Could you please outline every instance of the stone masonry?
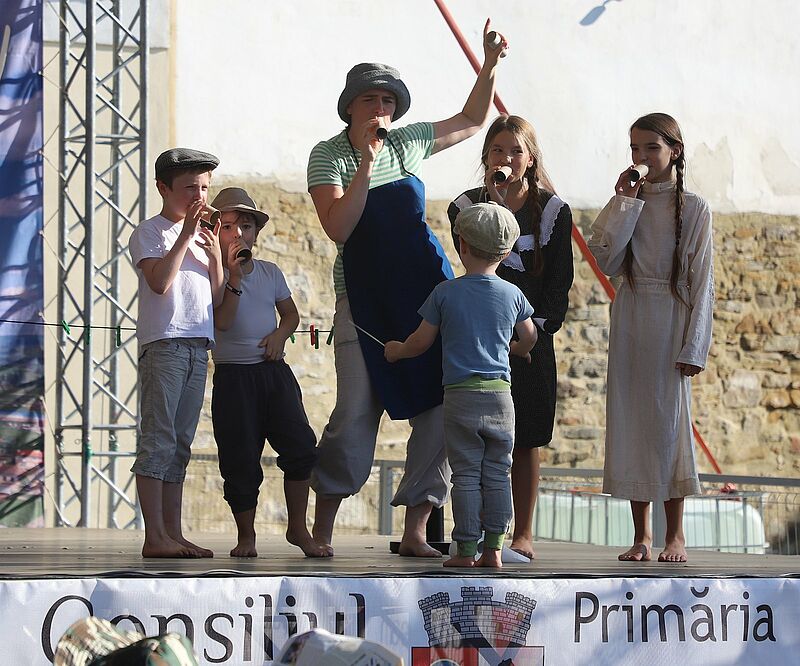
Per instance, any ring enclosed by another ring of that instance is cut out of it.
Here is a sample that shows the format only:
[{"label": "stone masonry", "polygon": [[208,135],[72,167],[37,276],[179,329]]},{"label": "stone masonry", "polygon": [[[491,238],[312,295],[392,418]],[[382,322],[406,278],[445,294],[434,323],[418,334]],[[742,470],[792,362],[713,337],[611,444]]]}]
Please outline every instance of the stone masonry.
[{"label": "stone masonry", "polygon": [[[693,380],[693,416],[700,433],[724,472],[772,476],[800,476],[800,310],[797,303],[800,278],[800,227],[798,217],[743,213],[714,216],[716,302],[714,339],[707,369]],[[602,468],[603,459],[605,375],[610,301],[574,244],[575,281],[570,296],[570,309],[564,326],[556,338],[559,377],[557,419],[553,442],[541,452],[543,466]],[[284,272],[301,315],[300,329],[308,330],[310,323],[326,332],[331,327],[334,305],[331,271],[336,246],[323,233],[308,194],[282,191],[271,184],[255,180],[226,182],[221,179],[212,184],[216,189],[233,184],[244,186],[272,217],[257,241],[256,256],[276,262]],[[287,344],[287,359],[298,378],[312,427],[320,436],[335,401],[336,388],[332,346],[326,346],[327,332],[321,333],[319,350],[310,345],[309,334],[297,334],[296,344]],[[408,424],[383,419],[375,458],[403,459]],[[194,493],[222,492],[215,464],[191,463],[186,492],[190,506]],[[450,240],[446,201],[428,202],[428,222],[445,248],[457,273],[461,267]],[[195,453],[216,453],[211,430],[209,380],[207,398],[195,443]],[[574,211],[575,220],[585,237],[597,211]],[[700,449],[697,456],[700,472],[714,471]]]}]

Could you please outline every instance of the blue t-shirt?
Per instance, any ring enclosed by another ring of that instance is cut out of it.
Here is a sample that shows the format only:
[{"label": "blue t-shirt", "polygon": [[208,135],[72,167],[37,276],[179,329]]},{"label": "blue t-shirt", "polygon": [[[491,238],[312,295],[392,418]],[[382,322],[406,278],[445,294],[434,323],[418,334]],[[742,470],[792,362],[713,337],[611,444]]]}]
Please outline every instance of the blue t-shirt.
[{"label": "blue t-shirt", "polygon": [[425,321],[440,328],[443,354],[443,386],[460,383],[474,376],[486,379],[502,379],[510,382],[509,347],[515,325],[533,315],[533,309],[521,291],[514,285],[494,275],[465,275],[456,279],[443,282],[437,285],[419,311]]}]

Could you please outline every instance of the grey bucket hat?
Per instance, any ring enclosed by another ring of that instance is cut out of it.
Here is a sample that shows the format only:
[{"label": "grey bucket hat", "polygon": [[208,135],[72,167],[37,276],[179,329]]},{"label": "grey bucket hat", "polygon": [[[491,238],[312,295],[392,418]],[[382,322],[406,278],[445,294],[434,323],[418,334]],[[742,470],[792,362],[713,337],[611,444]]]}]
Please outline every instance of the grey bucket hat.
[{"label": "grey bucket hat", "polygon": [[345,87],[338,100],[338,115],[346,123],[350,123],[350,117],[346,110],[350,103],[359,95],[369,90],[376,89],[388,90],[394,94],[397,101],[397,105],[391,120],[397,120],[409,110],[411,101],[409,91],[401,79],[399,71],[392,67],[378,63],[360,63],[351,68],[347,75]]}]

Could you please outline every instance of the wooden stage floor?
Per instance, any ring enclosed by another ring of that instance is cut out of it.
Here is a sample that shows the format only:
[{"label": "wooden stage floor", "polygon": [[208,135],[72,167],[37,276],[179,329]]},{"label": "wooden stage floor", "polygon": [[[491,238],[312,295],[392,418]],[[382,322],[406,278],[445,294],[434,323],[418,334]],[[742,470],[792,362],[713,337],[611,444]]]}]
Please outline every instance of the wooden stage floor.
[{"label": "wooden stage floor", "polygon": [[410,558],[389,554],[389,537],[381,536],[340,537],[335,543],[337,555],[330,559],[305,559],[299,549],[288,545],[281,536],[262,536],[259,545],[259,557],[252,559],[231,558],[228,553],[234,542],[233,535],[205,534],[188,536],[197,543],[215,551],[213,559],[144,559],[139,555],[143,533],[135,531],[70,528],[4,529],[0,532],[0,580],[70,578],[292,576],[357,577],[428,577],[435,576],[501,578],[607,578],[640,577],[696,578],[800,577],[800,556],[731,554],[706,551],[689,551],[690,560],[687,564],[643,563],[620,563],[616,555],[623,549],[581,544],[542,542],[537,544],[537,560],[528,564],[506,564],[502,570],[474,569],[443,569],[440,560]]}]

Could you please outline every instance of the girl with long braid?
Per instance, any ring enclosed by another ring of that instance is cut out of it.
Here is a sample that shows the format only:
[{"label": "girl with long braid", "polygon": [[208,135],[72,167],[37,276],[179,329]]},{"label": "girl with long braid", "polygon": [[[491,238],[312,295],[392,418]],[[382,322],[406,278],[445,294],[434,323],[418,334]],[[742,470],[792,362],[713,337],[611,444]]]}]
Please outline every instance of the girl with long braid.
[{"label": "girl with long braid", "polygon": [[685,562],[687,558],[682,524],[684,497],[701,492],[695,464],[690,409],[691,393],[690,378],[704,370],[711,341],[714,292],[711,212],[705,200],[685,190],[685,165],[684,144],[679,126],[670,115],[655,113],[638,118],[629,129],[633,163],[649,168],[645,177],[631,179],[631,167],[621,174],[615,186],[615,195],[595,220],[589,245],[604,273],[622,278],[611,312],[607,391],[604,492],[630,500],[634,529],[633,546],[618,557],[624,561],[643,561],[651,558],[650,502],[664,501],[666,516],[666,543],[658,559],[663,562]]},{"label": "girl with long braid", "polygon": [[[532,520],[539,484],[539,449],[551,442],[555,417],[557,376],[553,336],[562,326],[569,304],[568,294],[573,280],[573,265],[571,239],[572,217],[569,206],[552,192],[552,187],[542,166],[542,157],[533,126],[522,117],[499,116],[491,125],[484,140],[481,158],[485,172],[483,186],[465,191],[450,204],[448,213],[452,226],[460,210],[474,203],[493,201],[509,208],[514,214],[520,227],[520,237],[509,255],[498,267],[497,275],[520,288],[534,309],[533,320],[537,327],[538,339],[530,355],[530,363],[517,356],[511,356],[511,390],[515,411],[515,425],[513,459],[511,471],[514,520],[511,549],[530,559],[534,558]],[[497,182],[500,173],[506,176],[502,182]],[[456,250],[459,246],[458,237],[454,235]]]}]

